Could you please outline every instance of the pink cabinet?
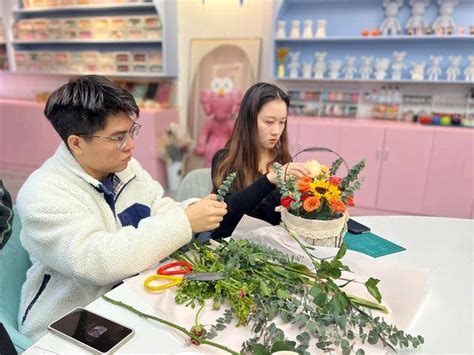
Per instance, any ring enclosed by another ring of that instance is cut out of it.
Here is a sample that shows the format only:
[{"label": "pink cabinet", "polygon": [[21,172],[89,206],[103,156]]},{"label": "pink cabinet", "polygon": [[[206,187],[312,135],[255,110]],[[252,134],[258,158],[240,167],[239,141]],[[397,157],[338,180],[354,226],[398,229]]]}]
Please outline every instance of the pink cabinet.
[{"label": "pink cabinet", "polygon": [[[339,154],[345,159],[350,168],[362,159],[366,159],[366,165],[360,175],[363,179],[362,188],[355,193],[355,201],[356,207],[372,208],[376,208],[376,199],[379,182],[382,159],[382,153],[384,141],[385,129],[381,127],[362,126],[354,124],[350,124],[341,126]],[[340,168],[345,170],[340,173],[345,175],[348,172],[342,167]]]},{"label": "pink cabinet", "polygon": [[289,148],[291,156],[292,155],[296,154],[298,150],[298,122],[296,122],[292,119],[287,121],[287,131],[289,143]]},{"label": "pink cabinet", "polygon": [[[0,169],[11,170],[18,170],[29,173],[36,169],[49,157],[55,152],[61,140],[43,114],[44,104],[28,101],[4,99],[0,99]],[[164,163],[156,157],[156,144],[158,139],[171,122],[179,122],[179,112],[173,108],[168,110],[142,110],[140,117],[142,128],[136,142],[134,156],[150,174],[153,178],[158,180],[163,186],[167,185]]]},{"label": "pink cabinet", "polygon": [[[300,122],[298,129],[298,142],[297,146],[299,151],[303,149],[314,147],[323,147],[331,149],[338,153],[340,137],[340,127],[324,119],[314,119],[312,120],[304,121]],[[328,152],[306,152],[299,155],[295,160],[302,162],[313,159],[329,166],[338,157],[333,154]]]},{"label": "pink cabinet", "polygon": [[378,190],[377,208],[381,209],[418,214],[423,213],[422,209],[425,187],[427,181],[434,134],[432,128],[418,127],[414,128],[402,127],[391,127],[386,129],[384,148],[382,152],[383,161],[381,169],[380,182]]},{"label": "pink cabinet", "polygon": [[428,214],[435,215],[440,215],[450,217],[457,217],[472,218],[473,192],[474,171],[473,150],[473,146],[474,134],[472,130],[464,129],[450,131],[440,131],[435,133],[430,165],[423,204],[423,211]]},{"label": "pink cabinet", "polygon": [[[304,148],[319,146],[331,148],[340,154],[351,167],[365,157],[366,166],[361,175],[364,179],[361,189],[355,193],[356,208],[352,210],[359,214],[413,214],[470,218],[474,218],[474,157],[474,131],[466,128],[444,127],[428,127],[404,123],[369,120],[327,119],[299,117],[291,117],[290,147],[296,147],[297,152]],[[337,157],[329,153],[304,153],[298,156],[297,161],[305,161],[309,159],[316,159],[329,165]],[[295,136],[298,140],[296,144],[291,141]]]},{"label": "pink cabinet", "polygon": [[14,100],[2,100],[0,103],[0,119],[1,123],[0,138],[0,162],[4,167],[12,169],[30,171],[40,166],[44,160],[54,152],[60,140],[59,137],[42,113],[43,105],[34,102]]}]

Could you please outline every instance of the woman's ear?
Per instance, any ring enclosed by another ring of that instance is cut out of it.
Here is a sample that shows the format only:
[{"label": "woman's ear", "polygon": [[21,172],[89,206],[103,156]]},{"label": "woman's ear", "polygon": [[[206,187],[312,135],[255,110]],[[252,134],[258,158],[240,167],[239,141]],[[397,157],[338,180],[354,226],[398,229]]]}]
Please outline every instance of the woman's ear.
[{"label": "woman's ear", "polygon": [[75,135],[70,135],[67,139],[67,144],[70,151],[75,155],[79,155],[83,153],[83,148],[84,140],[82,137]]}]

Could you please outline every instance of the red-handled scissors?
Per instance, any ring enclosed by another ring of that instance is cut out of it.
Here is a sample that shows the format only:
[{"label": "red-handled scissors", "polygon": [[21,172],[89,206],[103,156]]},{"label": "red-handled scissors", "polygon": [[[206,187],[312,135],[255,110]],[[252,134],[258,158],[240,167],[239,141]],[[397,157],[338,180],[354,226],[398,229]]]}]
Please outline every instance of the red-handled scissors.
[{"label": "red-handled scissors", "polygon": [[177,261],[175,262],[171,262],[166,264],[157,269],[157,274],[162,275],[180,275],[187,274],[191,273],[193,269],[192,264],[186,261]]},{"label": "red-handled scissors", "polygon": [[[149,276],[144,282],[145,288],[151,291],[161,291],[178,285],[185,279],[199,281],[212,281],[219,280],[224,278],[224,274],[220,272],[208,272],[192,273],[193,267],[189,262],[183,261],[174,262],[168,263],[162,266],[157,270],[157,274]],[[154,286],[150,283],[160,280],[167,280],[171,282]]]}]

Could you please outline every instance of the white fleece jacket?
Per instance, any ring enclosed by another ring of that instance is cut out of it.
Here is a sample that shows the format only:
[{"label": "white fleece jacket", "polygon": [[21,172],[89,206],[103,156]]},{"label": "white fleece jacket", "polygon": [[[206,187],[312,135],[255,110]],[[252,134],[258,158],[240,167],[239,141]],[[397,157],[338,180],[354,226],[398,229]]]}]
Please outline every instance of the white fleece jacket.
[{"label": "white fleece jacket", "polygon": [[77,307],[85,306],[108,291],[120,281],[150,267],[191,240],[192,232],[184,208],[196,199],[179,203],[163,196],[163,188],[134,160],[130,161],[128,167],[114,178],[114,197],[101,182],[87,175],[65,146],[61,144],[54,155],[29,177],[18,194],[17,205],[22,224],[21,242],[29,253],[33,264],[27,273],[26,281],[22,288],[18,322],[20,332],[34,340],[45,334],[48,324]]}]

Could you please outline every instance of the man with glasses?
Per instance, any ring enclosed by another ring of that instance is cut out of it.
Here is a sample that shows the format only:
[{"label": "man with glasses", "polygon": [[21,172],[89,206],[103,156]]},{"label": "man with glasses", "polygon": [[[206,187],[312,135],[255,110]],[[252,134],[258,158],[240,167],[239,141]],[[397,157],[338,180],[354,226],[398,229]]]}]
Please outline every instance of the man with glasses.
[{"label": "man with glasses", "polygon": [[190,241],[193,233],[216,229],[227,211],[225,204],[217,201],[214,194],[200,200],[194,199],[179,203],[163,196],[163,188],[131,157],[140,128],[138,123],[139,109],[130,93],[103,77],[97,76],[83,76],[62,86],[49,97],[45,109],[45,115],[63,141],[53,156],[29,177],[19,192],[17,202],[19,215],[22,221],[21,242],[29,253],[33,262],[22,290],[19,314],[19,330],[35,341],[46,332],[48,324],[77,307],[84,306],[105,293],[122,280],[150,267]]}]

